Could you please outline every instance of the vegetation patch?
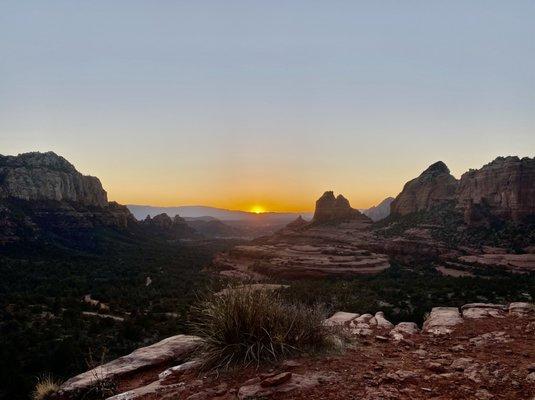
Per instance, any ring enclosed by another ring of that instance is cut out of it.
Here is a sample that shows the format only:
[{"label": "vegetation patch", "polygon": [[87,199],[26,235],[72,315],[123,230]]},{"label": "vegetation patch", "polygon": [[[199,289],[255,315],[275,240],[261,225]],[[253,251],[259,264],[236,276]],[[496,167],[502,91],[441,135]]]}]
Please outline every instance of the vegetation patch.
[{"label": "vegetation patch", "polygon": [[307,306],[297,302],[285,300],[279,291],[265,290],[253,290],[249,288],[230,288],[225,291],[211,295],[193,308],[194,332],[205,340],[202,351],[205,367],[217,369],[221,368],[225,369],[235,365],[247,365],[274,362],[287,356],[309,351],[319,351],[332,346],[331,332],[323,324],[325,317],[324,307],[317,305]]}]

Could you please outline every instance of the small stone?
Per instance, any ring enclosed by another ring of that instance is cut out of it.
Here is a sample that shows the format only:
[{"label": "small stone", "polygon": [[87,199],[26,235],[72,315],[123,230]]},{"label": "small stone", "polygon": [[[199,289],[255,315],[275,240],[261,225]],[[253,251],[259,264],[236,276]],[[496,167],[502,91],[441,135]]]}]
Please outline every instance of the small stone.
[{"label": "small stone", "polygon": [[388,342],[389,339],[388,338],[384,336],[376,335],[375,338],[377,341],[384,342]]}]

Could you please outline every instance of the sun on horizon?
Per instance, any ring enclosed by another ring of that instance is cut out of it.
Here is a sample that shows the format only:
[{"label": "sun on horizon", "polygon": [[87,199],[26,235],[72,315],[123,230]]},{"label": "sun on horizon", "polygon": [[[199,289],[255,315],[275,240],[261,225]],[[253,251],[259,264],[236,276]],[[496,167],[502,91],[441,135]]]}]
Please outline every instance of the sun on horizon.
[{"label": "sun on horizon", "polygon": [[250,208],[250,212],[257,214],[265,213],[266,212],[265,208],[259,205],[255,205]]}]

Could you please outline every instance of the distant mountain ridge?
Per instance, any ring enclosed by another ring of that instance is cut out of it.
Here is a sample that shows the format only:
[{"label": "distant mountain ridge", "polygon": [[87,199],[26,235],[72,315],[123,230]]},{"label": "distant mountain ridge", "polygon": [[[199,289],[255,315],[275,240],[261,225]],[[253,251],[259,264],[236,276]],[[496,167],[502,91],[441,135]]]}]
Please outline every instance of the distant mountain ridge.
[{"label": "distant mountain ridge", "polygon": [[189,206],[161,207],[145,205],[133,205],[131,204],[127,206],[137,220],[143,220],[148,214],[152,217],[162,213],[165,213],[172,217],[179,215],[184,218],[194,218],[211,217],[223,221],[261,221],[283,223],[288,223],[294,220],[300,215],[307,219],[312,218],[312,213],[288,212],[267,212],[258,214],[239,210],[231,210],[206,206]]}]

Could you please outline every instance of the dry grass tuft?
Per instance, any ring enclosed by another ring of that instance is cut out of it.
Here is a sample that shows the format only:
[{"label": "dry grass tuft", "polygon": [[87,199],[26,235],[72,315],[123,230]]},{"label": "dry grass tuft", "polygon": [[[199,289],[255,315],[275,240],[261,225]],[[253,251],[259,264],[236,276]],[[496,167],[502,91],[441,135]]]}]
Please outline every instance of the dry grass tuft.
[{"label": "dry grass tuft", "polygon": [[32,394],[32,400],[46,400],[51,399],[54,394],[57,393],[60,387],[60,383],[55,380],[49,376],[44,377],[39,379]]},{"label": "dry grass tuft", "polygon": [[308,351],[320,351],[332,345],[331,332],[323,323],[325,316],[324,308],[320,306],[309,307],[302,304],[289,302],[277,291],[230,287],[222,293],[212,295],[197,305],[193,311],[193,325],[197,334],[205,340],[203,347],[203,359],[205,367],[215,369],[225,369],[235,365],[246,365],[277,361],[288,356]]}]

